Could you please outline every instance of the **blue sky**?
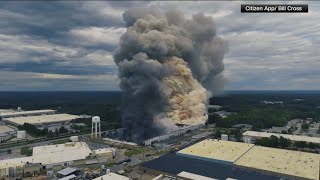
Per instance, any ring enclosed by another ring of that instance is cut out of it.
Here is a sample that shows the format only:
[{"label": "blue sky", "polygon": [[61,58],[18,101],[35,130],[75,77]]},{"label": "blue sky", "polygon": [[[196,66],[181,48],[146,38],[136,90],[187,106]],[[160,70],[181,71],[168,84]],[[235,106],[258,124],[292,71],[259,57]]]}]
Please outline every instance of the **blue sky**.
[{"label": "blue sky", "polygon": [[229,42],[229,51],[224,60],[225,64],[225,70],[223,74],[226,79],[225,90],[320,90],[320,2],[313,1],[307,2],[289,2],[293,3],[309,4],[309,13],[305,14],[240,14],[240,4],[244,1],[228,2],[214,1],[194,2],[190,1],[178,2],[153,1],[149,2],[81,1],[55,1],[49,2],[33,1],[27,2],[23,1],[15,2],[0,2],[0,91],[51,90],[118,90],[117,68],[113,61],[112,55],[118,43],[118,39],[125,30],[122,15],[123,11],[131,7],[141,7],[154,6],[162,10],[174,8],[184,12],[187,17],[199,12],[213,17],[218,29],[218,34]]}]

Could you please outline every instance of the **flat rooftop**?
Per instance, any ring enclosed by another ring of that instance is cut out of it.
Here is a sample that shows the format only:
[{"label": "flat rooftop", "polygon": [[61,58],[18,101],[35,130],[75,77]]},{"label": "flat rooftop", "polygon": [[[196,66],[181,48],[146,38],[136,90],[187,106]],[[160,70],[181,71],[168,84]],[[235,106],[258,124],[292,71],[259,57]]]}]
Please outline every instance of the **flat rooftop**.
[{"label": "flat rooftop", "polygon": [[10,159],[0,160],[0,169],[3,169],[11,167],[17,167],[22,166],[28,162],[32,162],[32,158],[30,157],[21,157],[23,158],[18,158]]},{"label": "flat rooftop", "polygon": [[320,155],[318,154],[308,153],[296,151],[287,150],[272,148],[257,146],[255,146],[252,148],[234,163],[239,166],[246,167],[263,170],[271,172],[274,172],[291,176],[300,177],[310,179],[319,180],[319,169]]},{"label": "flat rooftop", "polygon": [[224,180],[228,178],[232,178],[242,180],[279,180],[280,178],[274,175],[270,175],[250,169],[245,169],[235,166],[231,164],[230,165],[207,161],[202,160],[194,158],[191,158],[184,156],[177,155],[176,153],[168,153],[160,157],[144,163],[143,166],[144,167],[171,174],[177,175],[183,171],[203,176],[211,178],[216,179]]},{"label": "flat rooftop", "polygon": [[94,154],[98,154],[111,153],[109,152],[113,153],[114,149],[110,148],[101,148],[103,149],[99,149],[93,150],[93,151]]},{"label": "flat rooftop", "polygon": [[296,141],[302,141],[315,143],[320,144],[320,138],[318,137],[303,136],[297,135],[284,134],[274,133],[263,132],[251,131],[247,131],[243,133],[243,136],[260,137],[268,137],[268,138],[273,135],[278,137],[278,139],[281,135],[284,138],[291,139],[289,140]]},{"label": "flat rooftop", "polygon": [[32,162],[36,163],[49,164],[57,163],[76,160],[85,159],[92,152],[89,147],[85,142],[69,142],[71,143],[52,145],[34,147],[33,150]]},{"label": "flat rooftop", "polygon": [[0,160],[0,169],[5,168],[13,167],[22,166],[28,162],[31,163],[41,163],[45,165],[65,162],[69,161],[85,159],[92,152],[88,146],[85,142],[77,142],[73,143],[74,142],[71,143],[52,145],[33,147],[33,155],[29,157],[16,158],[12,159]]},{"label": "flat rooftop", "polygon": [[189,179],[198,180],[219,180],[217,179],[212,178],[204,176],[203,176],[196,174],[183,171],[181,173],[177,174],[177,176]]},{"label": "flat rooftop", "polygon": [[0,125],[0,134],[5,133],[12,132],[15,130],[13,129],[8,126],[4,125]]},{"label": "flat rooftop", "polygon": [[112,173],[109,173],[105,175],[98,177],[92,180],[131,180],[130,178],[116,174],[111,172]]},{"label": "flat rooftop", "polygon": [[69,167],[66,168],[61,170],[56,173],[59,174],[60,174],[65,176],[70,174],[76,171],[78,171],[78,169]]},{"label": "flat rooftop", "polygon": [[52,113],[56,112],[56,110],[46,109],[44,110],[40,110],[24,111],[19,111],[7,112],[3,112],[1,113],[0,111],[0,116],[8,117],[11,116],[17,116],[22,115],[20,116],[32,114],[47,113]]},{"label": "flat rooftop", "polygon": [[14,112],[14,110],[10,109],[0,109],[0,113],[10,112]]},{"label": "flat rooftop", "polygon": [[13,123],[18,125],[22,125],[25,123],[33,124],[34,125],[41,124],[56,123],[69,121],[80,118],[80,116],[67,114],[53,114],[51,115],[32,116],[20,117],[6,118],[5,120]]},{"label": "flat rooftop", "polygon": [[205,160],[217,160],[231,162],[231,163],[238,159],[238,158],[255,145],[251,144],[248,144],[236,142],[227,141],[212,139],[207,139],[202,141],[184,149],[177,152],[178,155],[183,155],[197,158]]}]

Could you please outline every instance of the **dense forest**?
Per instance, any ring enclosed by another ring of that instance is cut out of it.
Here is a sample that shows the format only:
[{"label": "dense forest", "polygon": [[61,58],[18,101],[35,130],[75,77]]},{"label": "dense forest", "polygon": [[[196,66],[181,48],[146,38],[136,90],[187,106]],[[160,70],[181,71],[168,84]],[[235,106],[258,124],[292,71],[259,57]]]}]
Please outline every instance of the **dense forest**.
[{"label": "dense forest", "polygon": [[[218,115],[212,113],[216,110],[209,110],[209,123],[215,123],[219,127],[230,127],[233,125],[240,123],[245,123],[252,124],[255,131],[264,128],[269,128],[273,126],[284,126],[290,119],[299,118],[303,119],[307,118],[311,118],[315,121],[320,121],[320,92],[316,91],[282,91],[278,92],[274,91],[264,91],[260,92],[254,91],[252,92],[240,92],[236,93],[234,92],[218,97],[214,97],[210,99],[210,104],[219,105],[223,107],[221,110],[234,113],[226,118],[222,118]],[[283,101],[279,104],[265,104],[261,101]]]}]

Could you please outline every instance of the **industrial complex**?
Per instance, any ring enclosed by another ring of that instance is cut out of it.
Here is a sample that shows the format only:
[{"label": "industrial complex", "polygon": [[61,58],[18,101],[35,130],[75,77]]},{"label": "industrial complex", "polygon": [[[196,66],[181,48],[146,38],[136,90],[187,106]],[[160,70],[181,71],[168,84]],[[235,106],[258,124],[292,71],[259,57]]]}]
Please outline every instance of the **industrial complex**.
[{"label": "industrial complex", "polygon": [[[319,180],[320,154],[273,148],[254,145],[255,140],[265,137],[273,136],[286,138],[292,141],[304,141],[310,143],[320,144],[319,138],[314,137],[251,131],[244,128],[241,133],[243,142],[238,142],[225,131],[218,136],[214,135],[215,127],[202,125],[190,126],[182,126],[177,130],[169,133],[144,140],[141,145],[121,139],[125,132],[124,128],[102,131],[100,117],[93,115],[91,123],[91,131],[80,135],[68,134],[67,141],[56,143],[50,141],[42,143],[41,141],[27,146],[32,153],[26,156],[14,153],[8,158],[0,160],[0,178],[28,177],[44,175],[48,179],[55,179],[68,180],[72,179],[119,180],[143,179],[150,180],[228,180],[275,180],[286,179]],[[46,128],[51,129],[72,124],[74,120],[84,117],[80,115],[60,114],[55,110],[42,110],[24,111],[20,109],[16,110],[1,110],[0,114],[2,119],[0,127],[0,138],[5,142],[13,137],[17,140],[31,139],[25,130],[16,128],[27,123],[41,129]]]},{"label": "industrial complex", "polygon": [[255,145],[251,144],[248,144],[236,142],[227,141],[223,141],[214,139],[207,139],[189,147],[177,152],[177,154],[184,156],[205,160],[224,163],[232,163],[236,161],[239,157],[250,149]]},{"label": "industrial complex", "polygon": [[[32,165],[40,169],[46,169],[49,177],[52,173],[53,169],[60,169],[63,167],[82,165],[89,164],[94,164],[99,162],[99,156],[105,156],[109,160],[115,157],[115,149],[97,149],[92,151],[89,147],[85,142],[69,142],[63,144],[49,145],[33,147],[33,152],[32,156],[17,158],[2,160],[0,160],[0,177],[10,177],[23,176],[26,172],[22,170],[27,166]],[[34,172],[31,173],[34,174]]]},{"label": "industrial complex", "polygon": [[[178,152],[167,155],[146,163],[144,166],[149,169],[155,169],[162,172],[173,174],[177,176],[190,173],[215,179],[225,179],[229,178],[238,179],[279,179],[282,177],[289,179],[300,179],[319,180],[320,156],[319,154],[288,150],[265,147],[257,146],[251,144],[212,139],[206,139],[179,151]],[[168,163],[166,167],[164,165],[169,159],[173,163]],[[175,161],[179,162],[180,166]]]},{"label": "industrial complex", "polygon": [[246,168],[251,168],[267,172],[272,172],[281,174],[286,175],[289,177],[296,178],[315,179],[319,179],[319,169],[320,155],[318,154],[308,153],[296,151],[287,150],[272,148],[258,146],[254,146],[246,153],[241,156],[234,164]]},{"label": "industrial complex", "polygon": [[24,116],[31,116],[42,115],[53,114],[57,111],[56,110],[52,110],[48,109],[44,110],[38,110],[26,111],[22,111],[18,108],[17,110],[9,110],[1,112],[0,113],[0,117],[3,118],[19,117]]},{"label": "industrial complex", "polygon": [[10,139],[10,137],[12,137],[15,132],[16,131],[12,128],[8,126],[4,125],[0,125],[0,142],[4,140]]},{"label": "industrial complex", "polygon": [[72,121],[72,120],[80,118],[80,116],[67,114],[53,114],[49,115],[33,116],[25,116],[19,117],[5,118],[4,120],[12,123],[16,125],[23,125],[24,123],[28,123],[33,125],[37,125],[55,123],[62,123],[62,122],[66,123]]},{"label": "industrial complex", "polygon": [[86,143],[82,142],[70,142],[63,144],[51,145],[35,147],[33,149],[32,162],[35,163],[40,163],[47,166],[58,165],[56,164],[67,165],[71,165],[75,163],[77,163],[77,161],[86,159],[92,152]]},{"label": "industrial complex", "polygon": [[82,116],[63,113],[59,113],[55,110],[50,109],[38,110],[32,110],[24,111],[19,107],[16,109],[0,109],[0,142],[11,140],[13,141],[16,140],[26,139],[28,136],[26,131],[22,130],[18,130],[18,127],[23,125],[26,123],[36,126],[39,129],[47,129],[53,132],[58,128],[65,127],[66,129],[70,129],[70,122],[82,118],[89,118]]}]

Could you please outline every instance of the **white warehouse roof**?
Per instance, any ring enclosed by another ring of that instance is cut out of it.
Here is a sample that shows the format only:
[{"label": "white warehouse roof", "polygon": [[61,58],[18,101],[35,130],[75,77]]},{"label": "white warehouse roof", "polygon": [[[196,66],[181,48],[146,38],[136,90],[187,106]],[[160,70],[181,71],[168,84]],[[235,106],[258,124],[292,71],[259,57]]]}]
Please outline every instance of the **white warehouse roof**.
[{"label": "white warehouse roof", "polygon": [[32,161],[32,157],[20,157],[22,158],[18,158],[10,159],[0,160],[0,169],[3,169],[11,167],[15,167],[22,166],[29,162],[31,163]]},{"label": "white warehouse roof", "polygon": [[20,117],[6,118],[5,120],[13,123],[18,125],[22,125],[25,123],[33,124],[34,125],[41,124],[56,123],[69,121],[80,118],[80,116],[68,114],[53,114],[51,115],[32,116]]},{"label": "white warehouse roof", "polygon": [[13,112],[15,111],[11,109],[0,109],[0,113],[4,113]]},{"label": "white warehouse roof", "polygon": [[181,177],[194,180],[219,180],[217,179],[211,178],[204,176],[203,176],[196,174],[191,173],[183,171],[181,172],[178,174],[176,174],[180,177]]},{"label": "white warehouse roof", "polygon": [[315,143],[320,144],[320,138],[318,137],[317,137],[302,136],[298,135],[282,134],[276,133],[260,132],[254,131],[247,131],[242,134],[243,136],[260,137],[268,137],[268,138],[272,136],[273,135],[278,137],[278,139],[281,135],[284,138],[290,139],[292,141],[302,141]]},{"label": "white warehouse roof", "polygon": [[246,153],[239,158],[235,163],[238,166],[250,168],[263,170],[269,172],[273,172],[287,175],[291,176],[296,177],[291,179],[306,179],[319,180],[320,155],[319,154],[288,150],[257,146],[255,146]]},{"label": "white warehouse roof", "polygon": [[79,160],[84,159],[92,153],[92,152],[89,147],[85,142],[77,142],[73,143],[74,142],[71,143],[52,145],[33,147],[33,155],[29,157],[16,158],[12,159],[0,160],[0,169],[12,167],[22,166],[28,162],[31,163],[41,163],[45,165],[55,164],[60,163],[76,160]]},{"label": "white warehouse roof", "polygon": [[42,114],[49,113],[54,113],[57,111],[55,110],[46,109],[44,110],[40,110],[24,111],[20,111],[8,112],[4,112],[0,113],[0,116],[3,117],[14,117],[28,115],[39,114],[44,113]]},{"label": "white warehouse roof", "polygon": [[207,160],[217,160],[226,162],[231,163],[235,161],[240,157],[246,152],[254,146],[253,144],[249,144],[237,142],[228,141],[212,139],[206,139],[179,151],[176,153],[179,155]]},{"label": "white warehouse roof", "polygon": [[111,172],[112,173],[109,173],[105,175],[98,177],[92,180],[131,180],[130,178],[116,174]]},{"label": "white warehouse roof", "polygon": [[73,143],[60,144],[35,147],[33,149],[33,153],[32,160],[33,158],[33,163],[41,163],[46,165],[48,164],[52,164],[70,161],[84,159],[92,153],[92,152],[89,147],[85,142],[71,142]]},{"label": "white warehouse roof", "polygon": [[7,133],[13,133],[15,130],[8,126],[4,125],[0,125],[0,134]]}]

